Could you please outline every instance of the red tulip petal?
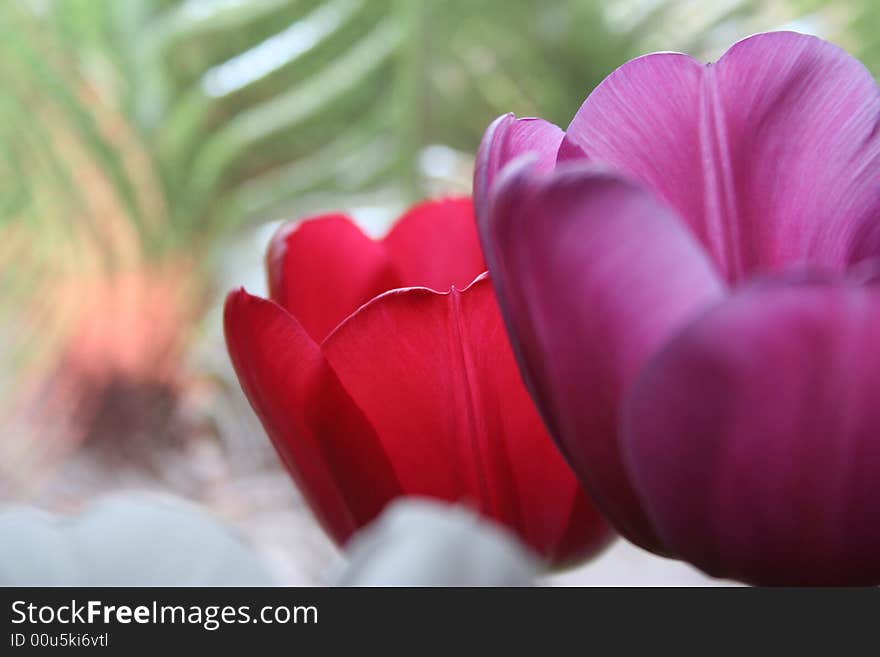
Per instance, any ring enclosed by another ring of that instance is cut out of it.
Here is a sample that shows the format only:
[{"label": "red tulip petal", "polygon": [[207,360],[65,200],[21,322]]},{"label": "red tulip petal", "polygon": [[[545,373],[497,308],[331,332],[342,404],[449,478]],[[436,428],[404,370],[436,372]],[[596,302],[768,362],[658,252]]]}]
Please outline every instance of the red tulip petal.
[{"label": "red tulip petal", "polygon": [[395,287],[426,287],[439,291],[448,291],[453,284],[463,289],[486,269],[476,228],[471,198],[449,198],[441,200],[425,202],[412,208],[396,224],[383,241],[397,274],[398,283]]},{"label": "red tulip petal", "polygon": [[224,321],[227,346],[241,386],[284,462],[325,529],[339,542],[343,542],[359,527],[373,519],[400,489],[372,428],[342,388],[317,346],[296,320],[275,303],[250,295],[242,289],[231,293],[226,300]]},{"label": "red tulip petal", "polygon": [[[380,296],[351,317],[323,342],[322,348],[339,379],[375,427],[406,494],[430,496],[451,501],[469,500],[483,513],[514,528],[533,548],[558,561],[573,558],[595,549],[607,536],[607,527],[584,496],[576,480],[548,436],[520,380],[490,284],[483,276],[466,290],[442,294],[423,288],[408,288]],[[573,522],[579,531],[568,532]]]},{"label": "red tulip petal", "polygon": [[688,328],[652,361],[634,388],[626,411],[625,448],[634,482],[663,541],[677,554],[712,574],[762,584],[880,584],[880,402],[880,283],[860,287],[851,282],[817,280],[766,283],[743,290]]},{"label": "red tulip petal", "polygon": [[393,271],[384,247],[364,234],[351,219],[343,215],[327,215],[304,221],[285,225],[273,237],[267,256],[270,297],[296,317],[313,339],[319,342],[346,317],[376,295],[398,286],[398,281]]},{"label": "red tulip petal", "polygon": [[716,64],[706,66],[685,55],[664,53],[638,58],[619,68],[591,94],[572,121],[560,150],[561,160],[572,146],[592,161],[602,161],[637,178],[682,215],[731,281],[758,269],[779,269],[790,263],[807,261],[840,268],[855,260],[880,253],[880,231],[875,230],[880,212],[880,189],[877,173],[880,163],[880,90],[864,66],[840,48],[814,37],[788,32],[759,34],[735,44]]},{"label": "red tulip petal", "polygon": [[603,511],[624,535],[649,549],[662,550],[640,506],[621,461],[617,431],[618,404],[645,361],[692,315],[722,295],[724,289],[707,257],[674,214],[635,185],[584,165],[569,165],[542,177],[527,161],[509,167],[496,188],[490,220],[481,226],[491,271],[524,375],[557,441]]},{"label": "red tulip petal", "polygon": [[518,119],[510,113],[499,117],[488,128],[481,142],[476,159],[473,189],[475,207],[478,217],[486,214],[492,185],[504,166],[521,155],[529,153],[534,154],[539,170],[550,170],[555,166],[558,149],[565,134],[558,126],[539,118],[526,118]]}]

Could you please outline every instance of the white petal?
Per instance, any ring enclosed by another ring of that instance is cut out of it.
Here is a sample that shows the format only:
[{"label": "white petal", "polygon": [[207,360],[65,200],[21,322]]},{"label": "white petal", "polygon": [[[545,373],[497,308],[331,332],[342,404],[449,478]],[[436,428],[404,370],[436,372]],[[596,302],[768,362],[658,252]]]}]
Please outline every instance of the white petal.
[{"label": "white petal", "polygon": [[464,507],[453,506],[424,499],[411,498],[395,502],[372,524],[357,534],[348,547],[349,564],[337,578],[336,583],[343,586],[531,586],[540,568],[540,561],[507,530],[478,516]]},{"label": "white petal", "polygon": [[35,586],[218,586],[271,585],[271,579],[252,553],[227,528],[194,505],[169,496],[150,494],[117,494],[102,499],[78,514],[57,516],[26,506],[10,506],[0,509],[0,585]]}]

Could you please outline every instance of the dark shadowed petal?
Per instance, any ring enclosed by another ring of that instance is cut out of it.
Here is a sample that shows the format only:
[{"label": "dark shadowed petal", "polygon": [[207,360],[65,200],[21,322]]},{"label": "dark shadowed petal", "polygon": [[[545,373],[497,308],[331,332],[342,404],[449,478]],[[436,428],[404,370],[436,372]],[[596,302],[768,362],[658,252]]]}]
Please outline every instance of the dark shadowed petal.
[{"label": "dark shadowed petal", "polygon": [[473,191],[475,208],[478,216],[483,216],[488,208],[488,203],[491,187],[503,167],[512,160],[526,153],[531,153],[535,155],[536,166],[543,170],[551,170],[555,165],[558,150],[565,133],[556,125],[538,118],[528,118],[518,119],[511,113],[499,117],[489,126],[480,145],[475,164]]},{"label": "dark shadowed petal", "polygon": [[481,224],[488,263],[524,376],[554,436],[591,493],[595,502],[628,538],[654,551],[662,551],[637,499],[621,460],[617,434],[618,404],[643,364],[684,322],[723,294],[723,286],[706,256],[675,214],[634,184],[584,165],[569,165],[544,176],[526,161],[511,165],[497,185],[490,220]]},{"label": "dark shadowed petal", "polygon": [[375,296],[397,286],[397,280],[384,247],[364,234],[348,216],[334,214],[284,225],[273,238],[266,257],[271,298],[295,316],[313,339],[319,342],[344,318]]},{"label": "dark shadowed petal", "polygon": [[880,584],[880,439],[880,283],[865,286],[819,277],[798,282],[780,281],[746,288],[689,327],[652,361],[634,388],[626,408],[625,449],[634,482],[663,541],[675,553],[713,574],[761,584]]},{"label": "dark shadowed petal", "polygon": [[717,64],[705,66],[684,55],[664,53],[645,56],[621,66],[591,94],[572,121],[560,151],[561,160],[572,147],[594,161],[603,161],[639,179],[679,212],[721,266],[728,280],[735,280],[752,271],[806,261],[841,268],[854,261],[880,252],[880,186],[877,172],[880,165],[880,90],[864,66],[838,47],[814,37],[788,32],[760,34],[735,44]]},{"label": "dark shadowed petal", "polygon": [[421,287],[390,292],[372,301],[340,326],[321,346],[343,385],[374,426],[405,493],[473,503],[483,513],[510,526],[538,552],[557,562],[584,556],[599,547],[608,537],[607,526],[590,503],[544,428],[536,410],[520,380],[489,280],[482,276],[466,290],[441,294]]},{"label": "dark shadowed petal", "polygon": [[398,283],[394,287],[426,287],[439,291],[448,291],[453,284],[462,289],[468,285],[486,269],[475,224],[473,206],[470,198],[449,198],[421,203],[415,206],[401,217],[383,241],[387,253],[396,273]]},{"label": "dark shadowed petal", "polygon": [[394,474],[381,450],[373,429],[342,388],[317,346],[294,318],[274,302],[252,296],[243,290],[231,292],[226,301],[224,322],[227,347],[242,387],[285,464],[324,527],[337,541],[343,542],[360,526],[370,521],[399,490]]}]

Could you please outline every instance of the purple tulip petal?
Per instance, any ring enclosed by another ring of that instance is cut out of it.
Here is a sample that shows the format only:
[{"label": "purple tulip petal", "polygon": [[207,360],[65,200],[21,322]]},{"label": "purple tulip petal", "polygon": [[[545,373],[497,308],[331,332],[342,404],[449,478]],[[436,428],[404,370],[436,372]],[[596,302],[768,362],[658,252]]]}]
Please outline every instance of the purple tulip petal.
[{"label": "purple tulip petal", "polygon": [[507,168],[495,188],[489,221],[480,222],[484,249],[525,380],[558,443],[602,510],[628,538],[649,549],[662,551],[633,491],[621,461],[617,438],[618,403],[644,362],[692,313],[723,294],[723,287],[708,258],[676,215],[634,184],[584,164],[569,165],[543,175],[527,157]]},{"label": "purple tulip petal", "polygon": [[576,115],[558,152],[563,161],[575,147],[593,161],[602,161],[637,178],[678,211],[720,265],[728,281],[757,270],[775,270],[792,263],[808,262],[840,268],[865,257],[880,255],[880,91],[866,67],[838,47],[814,37],[788,32],[760,34],[737,43],[716,64],[705,66],[685,55],[664,53],[637,58],[618,69],[593,92]]},{"label": "purple tulip petal", "polygon": [[488,128],[479,147],[475,165],[473,193],[476,217],[486,216],[491,186],[502,168],[509,162],[526,153],[534,153],[538,167],[542,170],[550,170],[555,166],[558,148],[564,136],[563,131],[556,125],[539,118],[526,118],[518,119],[510,113],[499,117]]},{"label": "purple tulip petal", "polygon": [[880,584],[880,498],[877,475],[880,470],[880,279],[869,285],[825,278],[797,282],[779,281],[748,287],[690,326],[650,363],[633,389],[625,409],[624,454],[636,486],[663,542],[675,553],[714,575],[763,584]]}]

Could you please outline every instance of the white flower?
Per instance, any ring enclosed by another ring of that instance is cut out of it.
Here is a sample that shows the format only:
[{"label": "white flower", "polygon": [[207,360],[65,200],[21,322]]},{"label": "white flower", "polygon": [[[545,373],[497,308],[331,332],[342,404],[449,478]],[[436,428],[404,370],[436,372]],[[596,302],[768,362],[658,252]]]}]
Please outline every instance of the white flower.
[{"label": "white flower", "polygon": [[35,586],[162,586],[270,585],[271,580],[256,558],[227,528],[194,505],[169,496],[154,494],[117,494],[103,498],[82,512],[72,515],[54,515],[28,506],[7,506],[0,509],[0,585]]},{"label": "white flower", "polygon": [[395,502],[373,523],[354,536],[348,548],[349,563],[336,579],[336,584],[344,586],[530,586],[540,567],[540,561],[506,529],[480,517],[466,508],[420,498],[410,498]]}]

